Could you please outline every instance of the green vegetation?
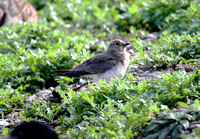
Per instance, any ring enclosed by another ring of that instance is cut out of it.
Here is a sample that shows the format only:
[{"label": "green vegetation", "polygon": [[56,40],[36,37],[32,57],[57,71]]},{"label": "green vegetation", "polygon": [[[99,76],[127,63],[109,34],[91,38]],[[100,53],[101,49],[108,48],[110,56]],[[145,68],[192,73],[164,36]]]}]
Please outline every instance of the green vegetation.
[{"label": "green vegetation", "polygon": [[[29,0],[35,7],[38,11],[39,19],[39,24],[23,24],[3,26],[0,30],[0,119],[5,120],[7,115],[13,112],[17,112],[20,119],[28,121],[33,120],[41,120],[46,122],[53,126],[62,139],[69,137],[76,138],[80,137],[85,138],[113,138],[117,137],[121,138],[146,137],[150,139],[160,136],[164,138],[165,136],[178,137],[184,131],[188,129],[190,122],[199,120],[200,115],[199,111],[200,79],[200,6],[199,0],[140,0],[136,1],[130,0],[98,0],[94,1],[82,0],[70,0],[66,1],[62,0],[47,0],[43,1],[35,0]],[[53,77],[51,71],[53,69],[69,69],[76,65],[82,61],[91,57],[96,53],[104,51],[109,42],[115,38],[122,38],[124,37],[133,44],[137,53],[135,57],[131,62],[138,65],[138,69],[143,70],[165,70],[160,78],[143,79],[138,76],[134,76],[128,73],[123,77],[113,80],[108,84],[103,81],[95,85],[89,83],[89,89],[86,91],[75,92],[70,85],[80,82],[84,82],[86,79],[80,77],[71,79],[67,78]],[[26,99],[40,90],[52,88],[58,93],[64,101],[58,102],[53,102],[47,101],[44,103],[37,99],[27,101]],[[146,35],[155,31],[159,38],[150,42],[141,39],[140,35]],[[13,125],[5,126],[0,124],[0,132],[3,136],[13,129]],[[194,68],[192,72],[179,71],[181,65],[183,67],[189,65]],[[179,106],[187,110],[178,113],[170,112]],[[199,130],[196,128],[194,136],[199,136]]]}]

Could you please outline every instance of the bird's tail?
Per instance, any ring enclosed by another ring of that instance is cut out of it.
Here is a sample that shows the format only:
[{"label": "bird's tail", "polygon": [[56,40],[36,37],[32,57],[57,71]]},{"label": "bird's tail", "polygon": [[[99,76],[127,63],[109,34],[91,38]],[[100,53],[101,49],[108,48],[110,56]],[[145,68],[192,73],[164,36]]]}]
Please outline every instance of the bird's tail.
[{"label": "bird's tail", "polygon": [[65,76],[72,77],[85,75],[92,74],[90,73],[85,71],[75,70],[51,70],[52,73],[53,71],[53,76]]},{"label": "bird's tail", "polygon": [[66,76],[70,77],[70,75],[69,70],[52,70],[50,71],[54,73],[51,75],[56,76]]}]

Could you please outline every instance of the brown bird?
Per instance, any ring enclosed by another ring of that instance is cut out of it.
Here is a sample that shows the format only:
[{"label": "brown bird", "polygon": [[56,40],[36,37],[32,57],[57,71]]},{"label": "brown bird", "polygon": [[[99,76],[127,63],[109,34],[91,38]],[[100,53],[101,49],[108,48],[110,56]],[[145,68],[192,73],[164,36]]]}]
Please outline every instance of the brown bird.
[{"label": "brown bird", "polygon": [[32,22],[37,23],[38,19],[37,13],[33,6],[29,3],[28,3],[24,0],[0,0],[0,26],[7,25],[11,23],[16,24],[22,22]]},{"label": "brown bird", "polygon": [[117,39],[115,40],[113,40],[109,45],[106,52],[99,54],[89,59],[84,61],[73,68],[69,70],[52,70],[52,72],[56,73],[53,75],[60,76],[66,76],[70,77],[77,76],[83,76],[91,78],[96,82],[97,82],[101,79],[105,79],[106,81],[110,81],[110,78],[115,78],[119,76],[121,73],[122,77],[125,73],[129,64],[130,60],[130,56],[133,56],[134,54],[133,49],[131,52],[131,47],[130,43],[125,43],[124,41]]}]

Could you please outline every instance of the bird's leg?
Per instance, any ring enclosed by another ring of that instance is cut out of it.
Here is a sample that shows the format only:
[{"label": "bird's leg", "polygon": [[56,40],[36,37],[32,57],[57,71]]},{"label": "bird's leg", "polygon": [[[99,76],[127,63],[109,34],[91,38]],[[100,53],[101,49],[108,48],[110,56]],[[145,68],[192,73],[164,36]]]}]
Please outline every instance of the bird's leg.
[{"label": "bird's leg", "polygon": [[73,91],[77,91],[78,90],[82,87],[86,85],[88,85],[89,82],[86,82],[84,83],[79,86],[72,89]]}]

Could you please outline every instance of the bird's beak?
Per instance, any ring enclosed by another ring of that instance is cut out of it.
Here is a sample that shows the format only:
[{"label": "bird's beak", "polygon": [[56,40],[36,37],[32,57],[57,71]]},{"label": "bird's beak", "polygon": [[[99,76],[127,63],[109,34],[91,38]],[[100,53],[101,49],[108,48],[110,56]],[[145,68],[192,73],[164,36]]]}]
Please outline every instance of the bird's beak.
[{"label": "bird's beak", "polygon": [[130,44],[130,43],[126,43],[125,46],[131,45]]},{"label": "bird's beak", "polygon": [[132,44],[129,43],[125,43],[124,48]]}]

